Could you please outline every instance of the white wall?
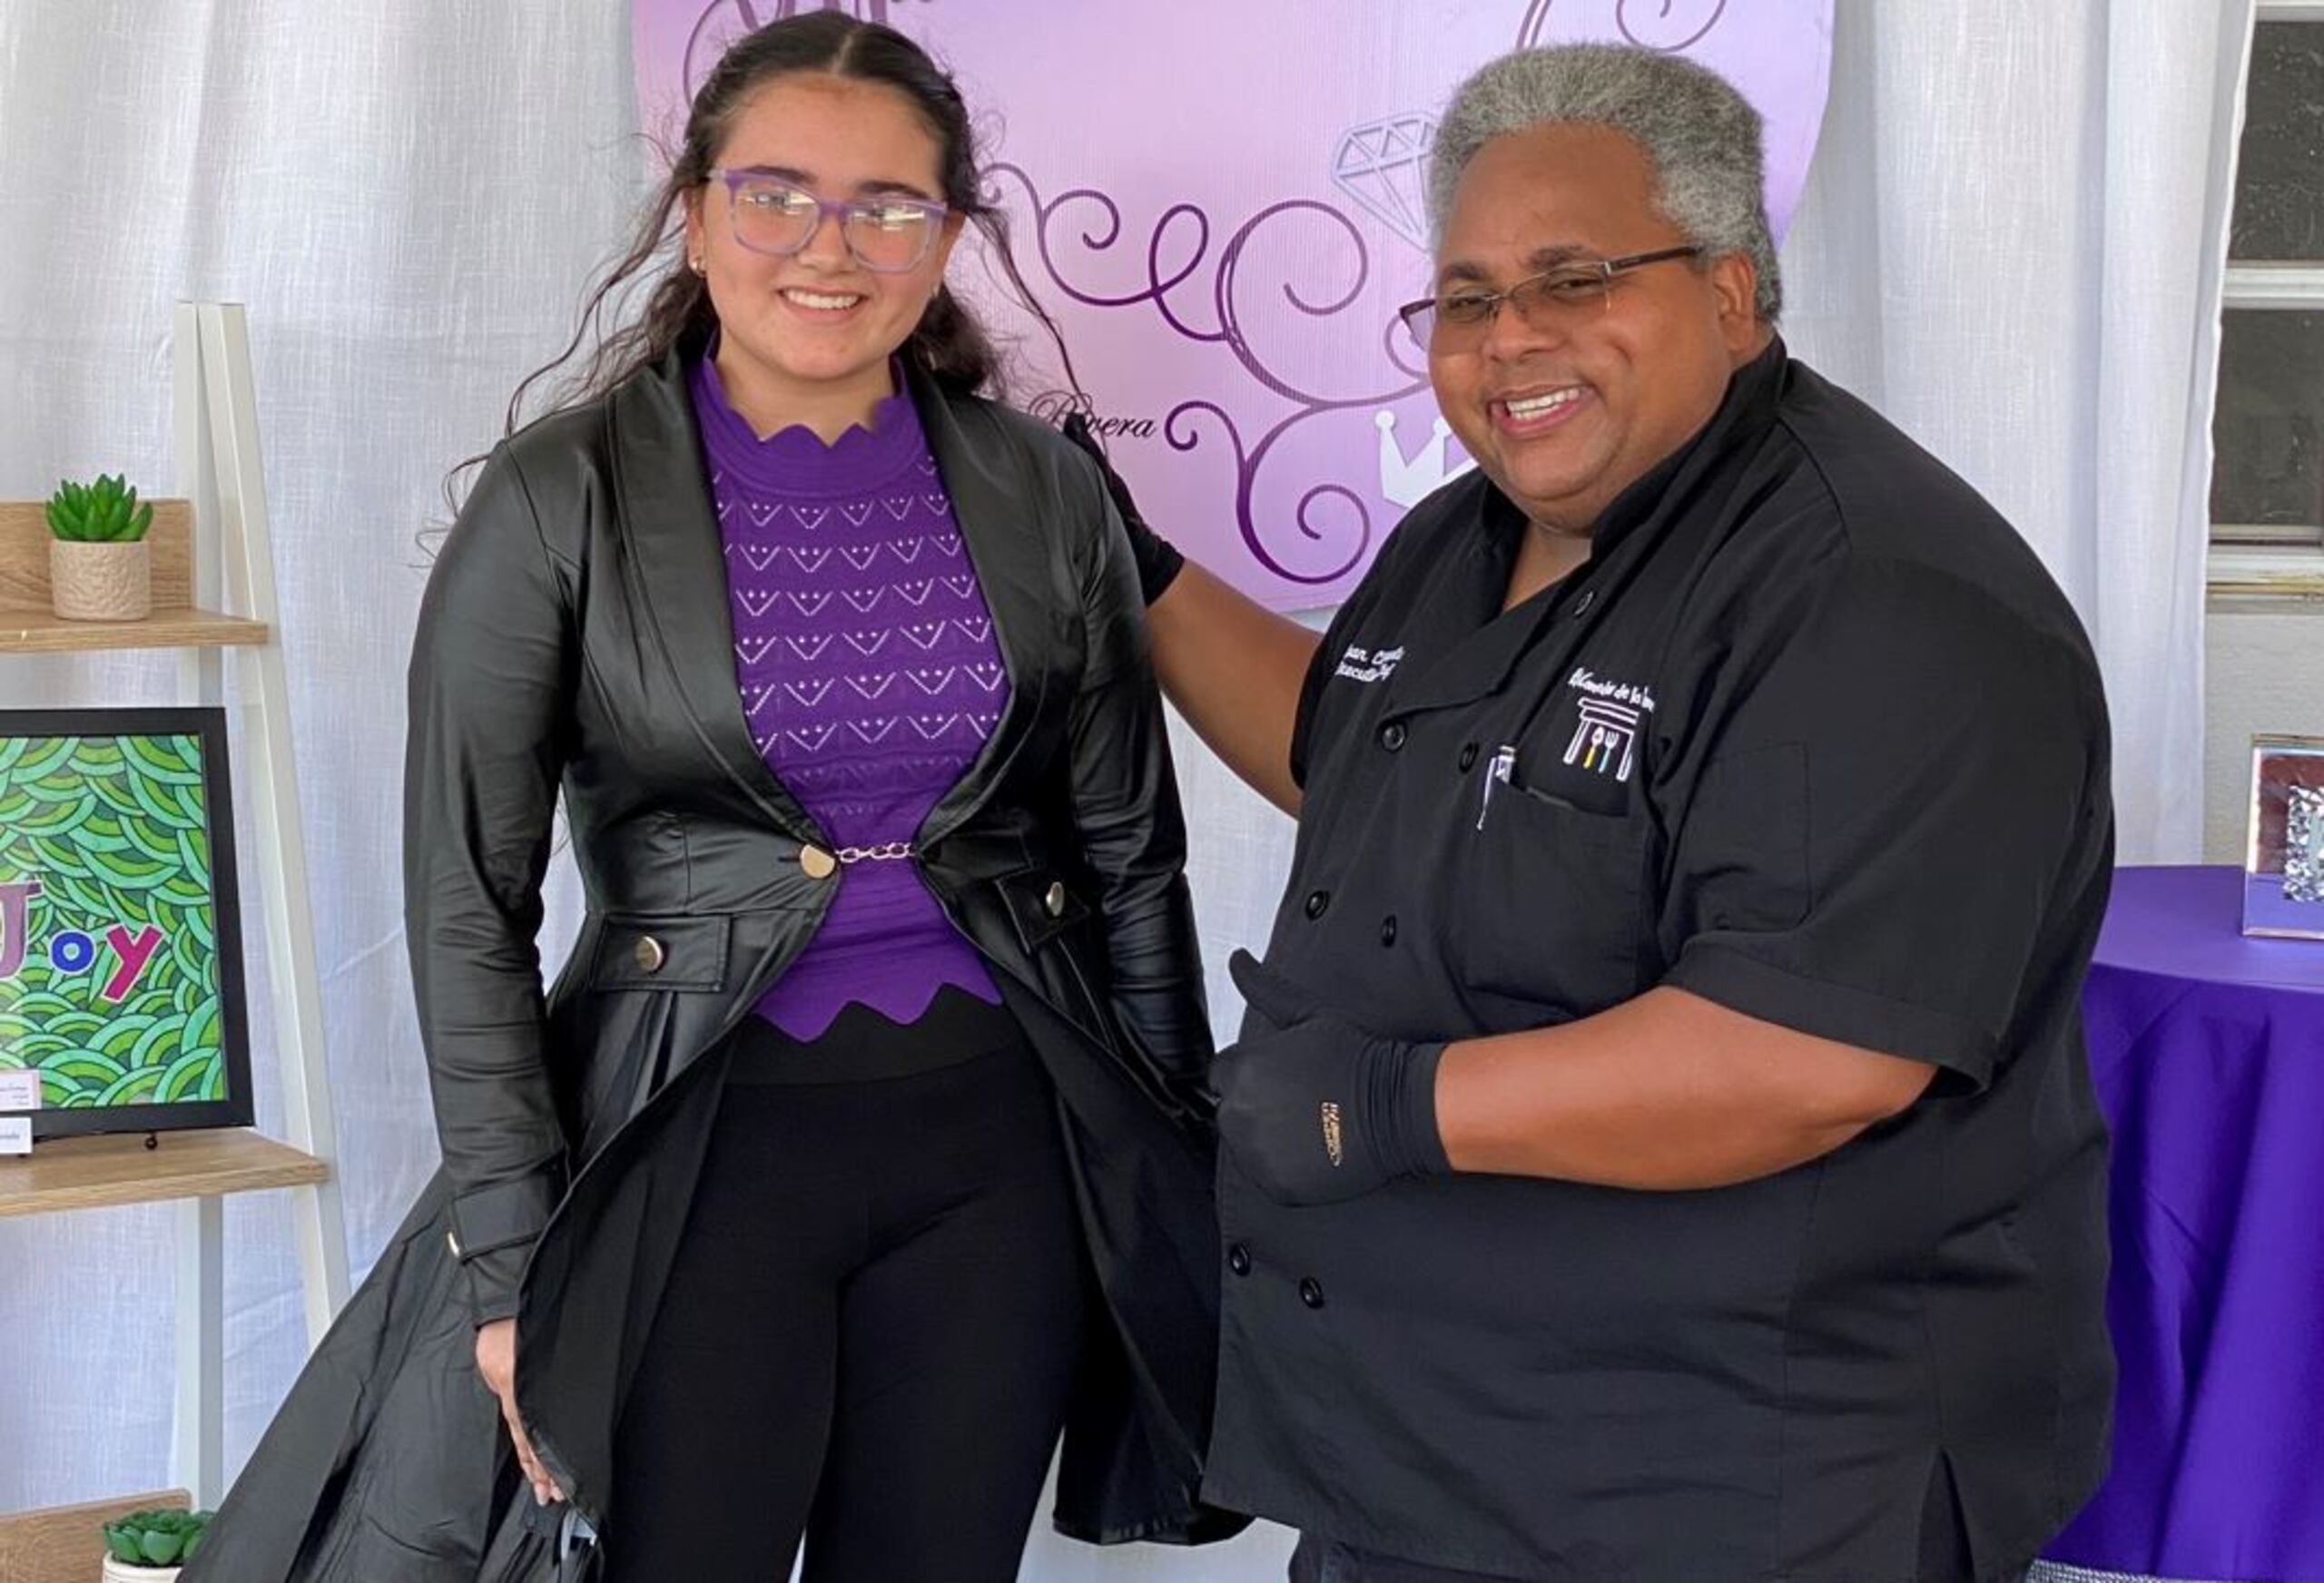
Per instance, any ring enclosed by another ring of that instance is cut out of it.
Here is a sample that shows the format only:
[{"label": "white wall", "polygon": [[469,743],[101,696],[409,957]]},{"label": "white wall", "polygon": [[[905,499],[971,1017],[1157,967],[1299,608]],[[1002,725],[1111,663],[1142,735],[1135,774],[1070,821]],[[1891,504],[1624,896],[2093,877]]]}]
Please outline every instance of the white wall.
[{"label": "white wall", "polygon": [[2207,617],[2205,700],[2206,711],[2204,860],[2240,864],[2244,857],[2249,797],[2249,740],[2255,733],[2324,735],[2324,602],[2254,606],[2213,605]]}]

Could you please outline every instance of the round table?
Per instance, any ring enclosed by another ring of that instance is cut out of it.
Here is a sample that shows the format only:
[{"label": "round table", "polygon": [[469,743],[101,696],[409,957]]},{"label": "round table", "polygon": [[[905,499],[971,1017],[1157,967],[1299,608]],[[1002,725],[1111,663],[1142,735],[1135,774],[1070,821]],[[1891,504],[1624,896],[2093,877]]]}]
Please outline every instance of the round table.
[{"label": "round table", "polygon": [[2109,1321],[2120,1364],[2112,1475],[2052,1548],[2036,1578],[2324,1579],[2324,941],[2245,939],[2240,934],[2241,871],[2231,867],[2120,870],[2083,998],[2092,1074],[2112,1134]]}]

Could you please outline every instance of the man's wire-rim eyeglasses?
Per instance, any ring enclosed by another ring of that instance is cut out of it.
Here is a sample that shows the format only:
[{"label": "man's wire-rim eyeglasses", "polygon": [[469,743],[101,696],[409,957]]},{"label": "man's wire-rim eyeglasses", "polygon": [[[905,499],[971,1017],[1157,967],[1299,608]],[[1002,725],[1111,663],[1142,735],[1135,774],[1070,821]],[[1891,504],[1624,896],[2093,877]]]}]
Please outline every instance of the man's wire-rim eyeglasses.
[{"label": "man's wire-rim eyeglasses", "polygon": [[1700,256],[1705,251],[1700,245],[1686,245],[1646,251],[1607,260],[1565,262],[1519,280],[1501,291],[1465,288],[1405,303],[1396,312],[1415,344],[1424,351],[1442,331],[1481,331],[1507,302],[1525,323],[1538,328],[1579,310],[1605,308],[1615,278],[1649,264]]}]

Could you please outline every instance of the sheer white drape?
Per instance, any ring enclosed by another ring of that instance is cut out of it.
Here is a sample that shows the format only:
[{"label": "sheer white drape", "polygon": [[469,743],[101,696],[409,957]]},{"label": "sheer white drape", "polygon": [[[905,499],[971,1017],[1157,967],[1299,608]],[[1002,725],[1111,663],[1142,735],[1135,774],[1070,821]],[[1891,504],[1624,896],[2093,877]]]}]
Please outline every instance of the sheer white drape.
[{"label": "sheer white drape", "polygon": [[[175,300],[225,299],[249,305],[354,1264],[363,1271],[433,1166],[435,1150],[401,942],[398,841],[404,661],[426,566],[420,534],[443,516],[446,469],[497,436],[509,388],[568,336],[582,280],[615,243],[640,189],[624,6],[396,3],[295,6],[278,0],[0,0],[0,496],[36,497],[64,474],[124,469],[151,494],[172,492],[170,336]],[[167,1486],[173,1361],[172,1210],[143,1208],[0,1224],[0,1509]],[[286,1208],[261,1195],[228,1201],[226,1281],[230,1463],[238,1465],[296,1370],[305,1344]],[[175,682],[172,659],[0,667],[6,703],[167,699]],[[262,1125],[281,1114],[267,1028],[254,1051]],[[562,880],[552,911],[569,918],[577,898]]]},{"label": "sheer white drape", "polygon": [[[417,534],[440,512],[443,470],[492,437],[513,381],[563,341],[586,274],[614,249],[642,187],[623,7],[537,0],[295,5],[265,0],[0,0],[0,496],[43,495],[62,473],[124,468],[153,493],[171,488],[167,339],[175,299],[237,299],[251,308],[356,1269],[366,1269],[435,1158],[400,940],[396,836],[404,653],[425,570]],[[1842,0],[1825,147],[1787,252],[1793,348],[1896,417],[1987,493],[2039,548],[2090,620],[2113,689],[2125,855],[2191,858],[2198,825],[2202,506],[2225,182],[2250,0]],[[0,1225],[0,1510],[165,1483],[172,1355],[169,1212],[130,1209]],[[1236,1015],[1224,955],[1265,935],[1291,831],[1182,735],[1196,892],[1221,1028]],[[240,1461],[294,1372],[303,1348],[286,1215],[261,1198],[229,1209],[229,1458]],[[1285,1539],[1270,1529],[1221,1551],[1099,1553],[1039,1536],[1025,1574],[1039,1580],[1277,1577]],[[174,673],[164,660],[0,666],[0,703],[165,699]],[[271,1056],[261,1029],[261,1119],[272,1119]],[[990,0],[997,25],[1041,0]],[[551,910],[569,920],[576,900],[560,878]]]},{"label": "sheer white drape", "polygon": [[1827,124],[1799,218],[1784,252],[1793,299],[1786,327],[1792,349],[1888,415],[1983,491],[2031,542],[2079,607],[2104,668],[2115,733],[2120,854],[2124,862],[2198,861],[2201,820],[2201,614],[2217,320],[2250,0],[1840,0]]}]

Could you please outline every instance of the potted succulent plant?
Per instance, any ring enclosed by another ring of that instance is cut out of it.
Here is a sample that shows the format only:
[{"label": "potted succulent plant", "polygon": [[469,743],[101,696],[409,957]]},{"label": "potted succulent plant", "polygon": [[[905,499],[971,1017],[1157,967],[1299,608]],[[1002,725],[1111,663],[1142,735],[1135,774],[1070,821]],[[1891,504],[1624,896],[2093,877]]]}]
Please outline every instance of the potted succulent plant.
[{"label": "potted succulent plant", "polygon": [[151,610],[150,558],[145,535],[153,516],[151,504],[140,504],[136,490],[117,476],[101,476],[91,485],[63,482],[45,506],[46,520],[54,536],[51,546],[52,603],[56,615],[66,619],[123,621],[143,619]]},{"label": "potted succulent plant", "polygon": [[207,1510],[157,1509],[136,1512],[103,1527],[106,1550],[100,1583],[173,1583],[182,1564],[193,1558],[213,1513]]}]

